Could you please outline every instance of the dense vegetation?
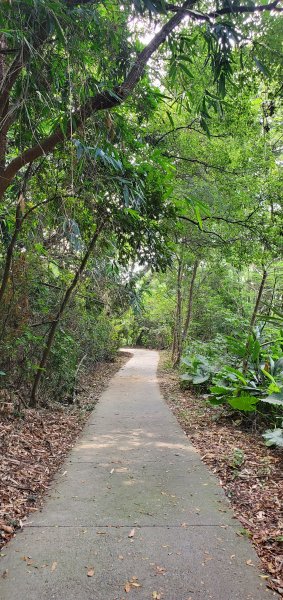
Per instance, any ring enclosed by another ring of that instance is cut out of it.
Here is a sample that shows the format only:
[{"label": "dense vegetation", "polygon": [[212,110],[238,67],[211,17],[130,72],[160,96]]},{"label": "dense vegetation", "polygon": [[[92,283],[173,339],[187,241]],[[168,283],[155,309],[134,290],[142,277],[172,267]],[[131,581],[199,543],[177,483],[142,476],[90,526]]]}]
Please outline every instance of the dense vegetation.
[{"label": "dense vegetation", "polygon": [[212,403],[226,403],[231,409],[245,411],[248,423],[259,414],[268,425],[267,442],[282,444],[283,367],[282,238],[282,7],[279,0],[269,3],[188,0],[182,4],[168,4],[160,0],[117,3],[112,0],[17,0],[0,4],[0,70],[0,297],[1,401],[34,406],[55,401],[73,401],[79,365],[112,358],[120,344],[139,344],[149,347],[172,348],[172,361],[181,368],[182,379],[207,394]]}]

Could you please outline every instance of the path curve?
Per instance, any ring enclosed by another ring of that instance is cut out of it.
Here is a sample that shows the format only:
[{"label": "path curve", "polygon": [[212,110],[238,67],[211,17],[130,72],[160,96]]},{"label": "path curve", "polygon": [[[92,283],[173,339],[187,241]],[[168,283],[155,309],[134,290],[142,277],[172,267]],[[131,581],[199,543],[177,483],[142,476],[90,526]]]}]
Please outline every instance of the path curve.
[{"label": "path curve", "polygon": [[210,474],[162,398],[156,377],[158,352],[138,349],[130,351],[133,355],[112,380],[107,390],[103,393],[82,434],[56,478],[41,513],[29,516],[29,523],[4,550],[6,556],[1,559],[0,568],[5,575],[0,584],[0,600],[140,600],[158,598],[165,600],[262,600],[277,596],[267,589],[257,566],[258,560],[250,542],[237,535],[241,526],[233,516],[221,489],[214,477]]}]

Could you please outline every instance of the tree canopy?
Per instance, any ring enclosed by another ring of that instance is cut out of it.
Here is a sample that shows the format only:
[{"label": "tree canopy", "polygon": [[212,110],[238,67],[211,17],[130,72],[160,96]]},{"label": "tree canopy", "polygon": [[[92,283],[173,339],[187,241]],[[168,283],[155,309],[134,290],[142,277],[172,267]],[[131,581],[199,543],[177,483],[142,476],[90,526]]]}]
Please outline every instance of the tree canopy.
[{"label": "tree canopy", "polygon": [[[84,355],[95,361],[113,354],[121,340],[173,347],[173,358],[178,364],[190,338],[209,341],[222,334],[252,335],[254,302],[262,273],[268,272],[268,318],[279,308],[282,225],[282,2],[188,1],[178,4],[152,0],[125,2],[89,0],[20,0],[0,3],[0,259],[1,381],[4,388],[23,395],[34,406],[47,393],[65,398],[72,393],[77,366]],[[199,287],[197,309],[194,309],[195,285]]]}]

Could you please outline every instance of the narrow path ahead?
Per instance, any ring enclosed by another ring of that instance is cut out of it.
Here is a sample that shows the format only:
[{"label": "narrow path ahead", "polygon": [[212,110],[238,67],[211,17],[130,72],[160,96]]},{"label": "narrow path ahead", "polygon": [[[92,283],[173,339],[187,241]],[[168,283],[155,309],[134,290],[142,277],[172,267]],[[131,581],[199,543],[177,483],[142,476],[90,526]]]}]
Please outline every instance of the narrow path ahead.
[{"label": "narrow path ahead", "polygon": [[133,356],[113,379],[107,391],[103,394],[82,435],[56,479],[42,512],[30,517],[28,526],[5,549],[6,556],[1,560],[1,573],[7,570],[0,583],[0,600],[124,600],[134,598],[142,600],[264,600],[275,595],[266,588],[257,566],[257,558],[250,543],[237,535],[241,526],[233,517],[219,486],[203,464],[162,399],[156,379],[157,351],[133,350]]}]

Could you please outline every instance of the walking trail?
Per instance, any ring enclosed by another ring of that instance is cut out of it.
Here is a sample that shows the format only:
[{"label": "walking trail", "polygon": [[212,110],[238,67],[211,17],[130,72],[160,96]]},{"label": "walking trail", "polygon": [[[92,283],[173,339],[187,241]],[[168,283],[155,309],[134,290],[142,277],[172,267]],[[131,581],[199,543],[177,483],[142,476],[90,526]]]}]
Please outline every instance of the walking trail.
[{"label": "walking trail", "polygon": [[239,536],[240,524],[233,516],[221,488],[202,462],[161,397],[156,377],[158,352],[145,350],[131,350],[133,356],[114,378],[93,412],[83,433],[56,478],[41,513],[30,516],[28,524],[4,550],[6,556],[1,560],[0,600],[159,600],[264,600],[275,596],[266,587],[257,566],[258,560],[249,541]]}]

